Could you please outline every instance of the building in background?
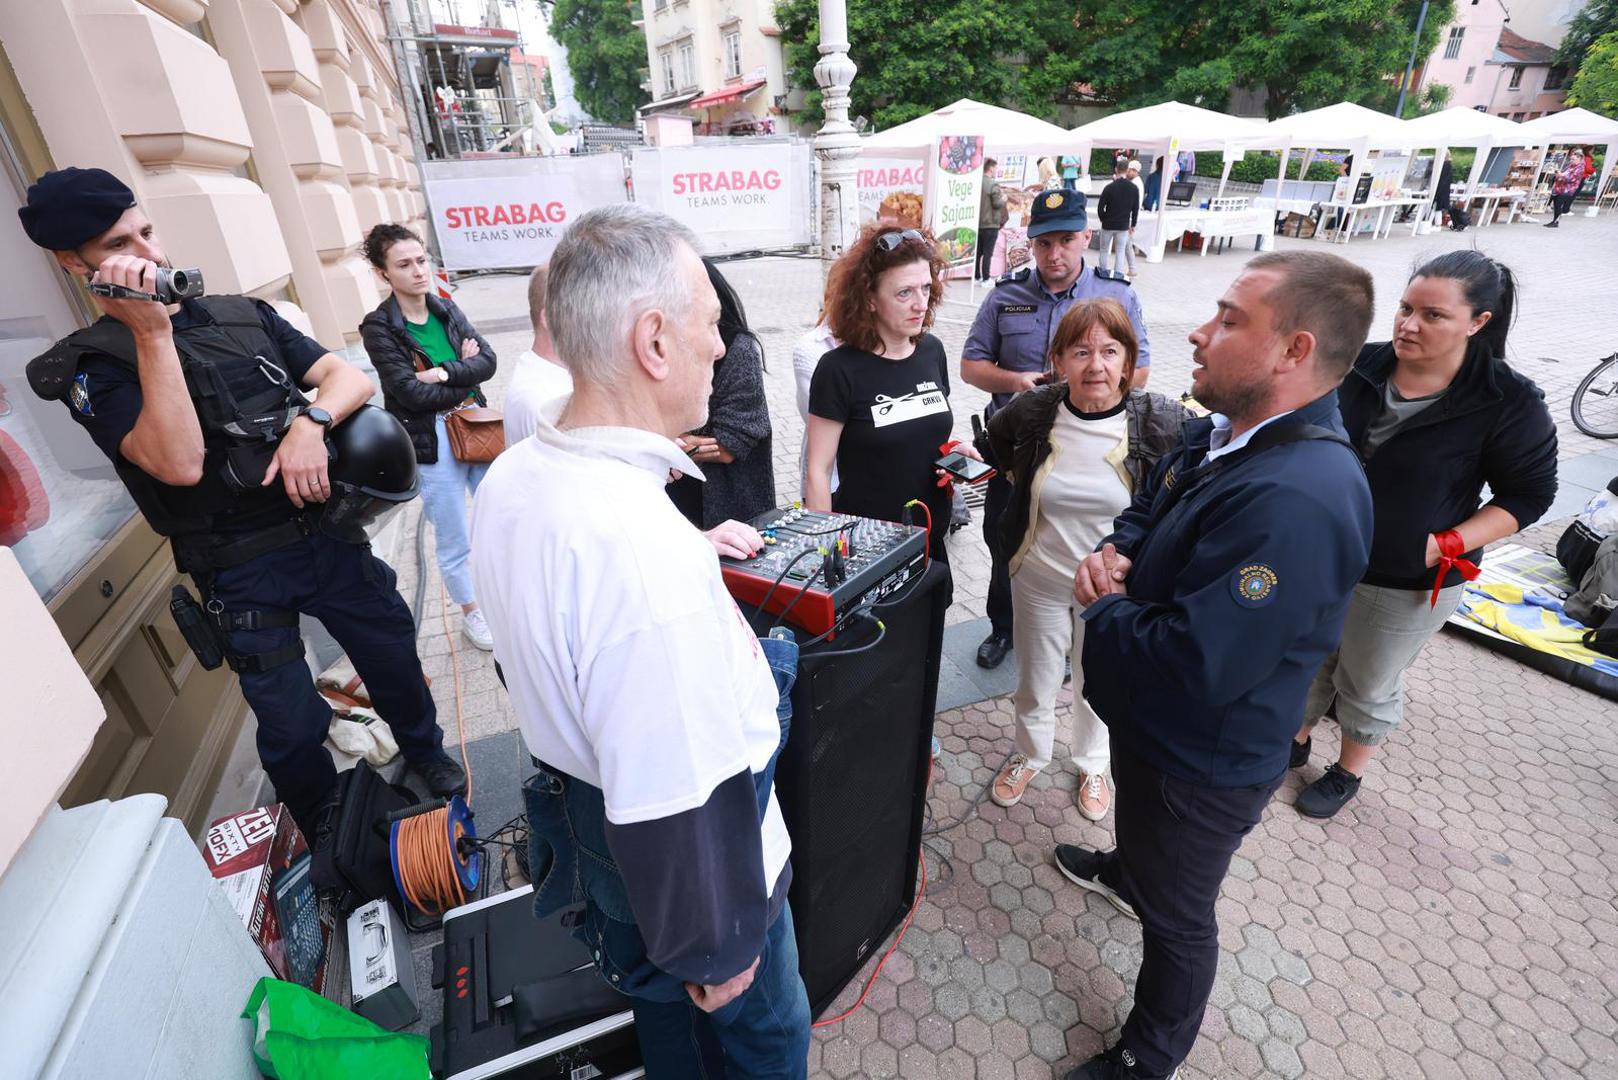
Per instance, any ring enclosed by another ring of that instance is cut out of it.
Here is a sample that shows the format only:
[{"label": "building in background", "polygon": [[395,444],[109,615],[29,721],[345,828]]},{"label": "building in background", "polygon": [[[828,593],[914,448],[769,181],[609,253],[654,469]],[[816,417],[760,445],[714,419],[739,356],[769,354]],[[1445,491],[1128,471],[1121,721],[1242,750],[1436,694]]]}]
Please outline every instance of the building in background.
[{"label": "building in background", "polygon": [[202,671],[182,641],[166,608],[177,577],[167,545],[142,522],[110,465],[59,404],[34,398],[23,375],[26,361],[94,317],[86,292],[25,238],[16,216],[27,185],[45,171],[70,165],[103,167],[131,185],[177,265],[202,267],[209,291],[260,296],[334,350],[357,342],[360,318],[380,301],[375,276],[358,252],[365,230],[384,219],[420,223],[424,209],[382,10],[376,0],[9,0],[0,25],[0,260],[7,269],[0,297],[0,468],[9,480],[0,507],[0,542],[11,547],[106,706],[108,718],[63,805],[139,791],[160,791],[192,829],[199,828],[247,710],[229,670]]},{"label": "building in background", "polygon": [[788,92],[780,30],[775,25],[772,0],[641,0],[642,19],[638,21],[646,36],[652,102],[640,110],[642,116],[673,111],[691,116],[698,135],[751,135],[788,134],[790,126]]},{"label": "building in background", "polygon": [[1565,66],[1555,64],[1554,55],[1574,15],[1582,9],[1584,0],[1556,0],[1534,3],[1523,0],[1463,0],[1456,5],[1455,19],[1440,31],[1437,45],[1416,79],[1419,91],[1435,83],[1451,87],[1450,106],[1463,106],[1521,122],[1565,108],[1565,90],[1573,75]]}]

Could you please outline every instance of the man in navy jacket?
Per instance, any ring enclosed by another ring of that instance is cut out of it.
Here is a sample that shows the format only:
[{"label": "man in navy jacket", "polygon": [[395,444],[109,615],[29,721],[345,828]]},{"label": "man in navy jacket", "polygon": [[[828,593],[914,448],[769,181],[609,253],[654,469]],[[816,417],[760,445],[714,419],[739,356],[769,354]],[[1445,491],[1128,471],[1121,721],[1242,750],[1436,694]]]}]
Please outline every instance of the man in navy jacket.
[{"label": "man in navy jacket", "polygon": [[1116,1046],[1070,1073],[1069,1080],[1118,1080],[1171,1077],[1195,1041],[1219,960],[1214,904],[1232,857],[1259,818],[1287,768],[1289,747],[1309,681],[1339,638],[1351,591],[1366,569],[1373,524],[1369,487],[1339,418],[1336,389],[1362,347],[1373,312],[1373,285],[1366,272],[1331,254],[1288,252],[1256,257],[1219,301],[1217,314],[1194,332],[1194,396],[1214,414],[1187,423],[1180,448],[1163,459],[1098,551],[1081,564],[1074,591],[1087,625],[1083,656],[1086,697],[1109,727],[1117,792],[1117,847],[1106,854],[1065,844],[1056,849],[1056,865],[1073,882],[1100,894],[1143,924],[1144,955],[1131,1012]]}]

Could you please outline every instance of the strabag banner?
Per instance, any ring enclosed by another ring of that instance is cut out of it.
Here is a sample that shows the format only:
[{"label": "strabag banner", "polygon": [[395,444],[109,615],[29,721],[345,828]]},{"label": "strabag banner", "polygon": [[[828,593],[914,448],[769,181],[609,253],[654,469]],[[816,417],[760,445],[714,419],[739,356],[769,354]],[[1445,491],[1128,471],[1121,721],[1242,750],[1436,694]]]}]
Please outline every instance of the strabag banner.
[{"label": "strabag banner", "polygon": [[590,209],[627,200],[621,155],[611,153],[570,157],[424,162],[421,166],[424,192],[440,247],[443,268],[453,270],[524,268],[545,264],[569,223]]},{"label": "strabag banner", "polygon": [[692,229],[699,237],[703,254],[723,254],[761,249],[801,246],[812,243],[810,188],[813,174],[812,151],[807,142],[782,140],[747,146],[696,145],[689,147],[635,148],[631,161],[631,175],[635,201],[664,212]]}]

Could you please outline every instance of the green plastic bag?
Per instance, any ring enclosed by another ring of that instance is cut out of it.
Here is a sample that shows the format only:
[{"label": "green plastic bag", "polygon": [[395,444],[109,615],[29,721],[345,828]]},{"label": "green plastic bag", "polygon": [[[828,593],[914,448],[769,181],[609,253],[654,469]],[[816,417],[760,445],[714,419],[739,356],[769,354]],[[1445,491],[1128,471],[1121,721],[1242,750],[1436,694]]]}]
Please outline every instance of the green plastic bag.
[{"label": "green plastic bag", "polygon": [[354,1080],[367,1077],[389,1080],[432,1080],[428,1060],[428,1040],[422,1036],[390,1032],[299,985],[266,977],[258,980],[241,1015],[254,1022],[253,1052],[258,1069],[266,1076],[278,1080]]}]

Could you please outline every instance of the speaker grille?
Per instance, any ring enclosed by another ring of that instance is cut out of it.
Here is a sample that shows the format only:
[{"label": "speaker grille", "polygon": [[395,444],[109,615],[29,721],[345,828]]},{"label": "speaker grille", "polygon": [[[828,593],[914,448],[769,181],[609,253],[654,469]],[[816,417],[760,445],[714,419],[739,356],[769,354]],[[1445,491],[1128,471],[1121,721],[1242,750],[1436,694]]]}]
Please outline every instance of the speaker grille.
[{"label": "speaker grille", "polygon": [[868,623],[804,652],[793,696],[794,723],[776,774],[777,791],[793,845],[794,882],[791,897],[800,953],[800,967],[815,1014],[822,1012],[900,920],[914,898],[944,615],[949,593],[947,568],[938,564],[894,605],[878,612],[888,629],[882,643],[870,651],[842,654],[870,643],[877,631]]}]

